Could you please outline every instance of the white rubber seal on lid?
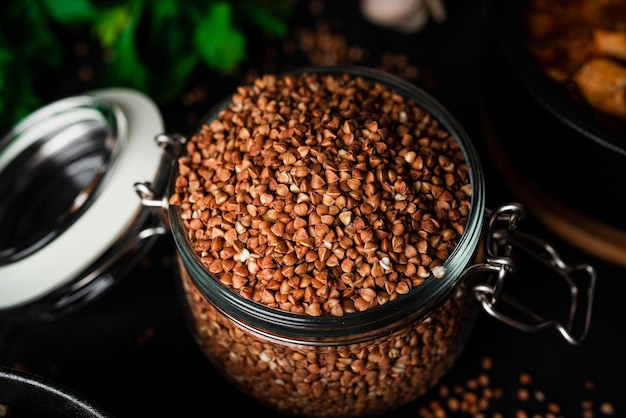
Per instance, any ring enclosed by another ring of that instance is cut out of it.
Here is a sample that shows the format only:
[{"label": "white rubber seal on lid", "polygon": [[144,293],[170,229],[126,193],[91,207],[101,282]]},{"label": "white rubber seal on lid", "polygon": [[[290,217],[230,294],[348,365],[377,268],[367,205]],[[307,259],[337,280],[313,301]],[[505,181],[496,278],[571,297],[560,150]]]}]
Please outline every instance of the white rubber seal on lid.
[{"label": "white rubber seal on lid", "polygon": [[122,88],[112,88],[92,91],[86,94],[108,100],[123,113],[125,120],[120,120],[120,134],[125,136],[123,146],[103,189],[83,214],[55,239],[37,251],[12,263],[0,266],[0,309],[15,307],[40,298],[77,278],[79,274],[91,265],[118,241],[135,221],[143,207],[134,189],[136,181],[152,181],[158,173],[162,155],[162,150],[154,145],[154,136],[163,132],[163,122],[159,109],[150,98],[136,91]]}]

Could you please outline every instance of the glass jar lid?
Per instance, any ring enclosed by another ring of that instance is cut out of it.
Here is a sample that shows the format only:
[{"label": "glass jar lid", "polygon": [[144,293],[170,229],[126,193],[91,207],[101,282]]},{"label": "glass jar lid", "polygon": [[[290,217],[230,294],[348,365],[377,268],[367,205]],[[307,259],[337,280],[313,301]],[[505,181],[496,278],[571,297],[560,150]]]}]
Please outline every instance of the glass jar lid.
[{"label": "glass jar lid", "polygon": [[95,284],[101,278],[113,279],[106,273],[126,249],[125,242],[135,238],[138,219],[145,210],[137,199],[133,186],[138,178],[154,182],[161,171],[162,152],[153,146],[152,138],[164,129],[159,109],[147,96],[132,90],[115,88],[99,90],[60,100],[44,107],[25,118],[0,140],[0,214],[3,220],[0,230],[0,313],[45,298],[52,293],[61,294]]}]

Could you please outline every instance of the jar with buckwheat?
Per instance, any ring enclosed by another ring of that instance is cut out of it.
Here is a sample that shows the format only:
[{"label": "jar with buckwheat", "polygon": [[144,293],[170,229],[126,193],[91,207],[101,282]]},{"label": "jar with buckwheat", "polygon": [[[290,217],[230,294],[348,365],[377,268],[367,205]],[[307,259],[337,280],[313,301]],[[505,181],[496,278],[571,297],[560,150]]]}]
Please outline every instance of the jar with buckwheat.
[{"label": "jar with buckwheat", "polygon": [[206,121],[189,139],[179,138],[182,150],[173,163],[167,214],[177,250],[179,283],[192,334],[209,362],[241,392],[283,414],[310,418],[381,416],[421,397],[447,373],[462,351],[477,311],[477,290],[466,279],[470,272],[494,270],[491,265],[481,263],[485,213],[484,181],[478,158],[466,132],[446,109],[416,86],[386,73],[365,67],[305,67],[281,74],[261,76],[249,85],[242,85],[208,114]]}]

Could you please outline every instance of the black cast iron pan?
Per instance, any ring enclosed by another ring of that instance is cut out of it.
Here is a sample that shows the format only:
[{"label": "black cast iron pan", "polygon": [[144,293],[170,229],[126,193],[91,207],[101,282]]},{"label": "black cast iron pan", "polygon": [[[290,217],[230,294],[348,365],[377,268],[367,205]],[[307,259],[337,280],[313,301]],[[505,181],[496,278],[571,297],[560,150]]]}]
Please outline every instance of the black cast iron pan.
[{"label": "black cast iron pan", "polygon": [[79,417],[84,418],[113,418],[83,396],[70,389],[51,380],[38,375],[7,367],[0,366],[0,403],[8,406],[12,418],[38,418],[42,417],[55,418]]}]

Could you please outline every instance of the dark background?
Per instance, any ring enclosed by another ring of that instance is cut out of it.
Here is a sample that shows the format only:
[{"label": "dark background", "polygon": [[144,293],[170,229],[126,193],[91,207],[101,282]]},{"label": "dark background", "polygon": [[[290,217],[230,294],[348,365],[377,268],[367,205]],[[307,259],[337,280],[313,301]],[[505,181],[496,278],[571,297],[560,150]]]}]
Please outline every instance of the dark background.
[{"label": "dark background", "polygon": [[[158,240],[150,252],[116,288],[84,309],[52,322],[23,324],[0,321],[0,365],[20,368],[51,379],[77,391],[117,417],[216,416],[218,408],[233,415],[244,414],[276,415],[237,392],[213,372],[197,348],[183,318],[175,284],[176,276],[172,266],[173,246],[168,236]],[[554,235],[532,216],[522,226],[551,242],[568,262],[590,262],[597,270],[597,284],[589,338],[579,346],[571,346],[553,329],[530,334],[511,328],[481,311],[463,354],[439,386],[419,400],[387,415],[391,417],[416,417],[434,401],[445,402],[438,390],[442,387],[466,386],[482,372],[481,363],[486,356],[493,360],[493,367],[485,373],[491,378],[488,388],[501,390],[501,398],[489,400],[488,413],[501,412],[512,418],[517,410],[525,410],[529,414],[547,414],[549,401],[561,406],[556,416],[573,417],[583,416],[583,401],[589,401],[595,416],[602,416],[601,405],[611,404],[615,416],[626,416],[626,402],[624,398],[626,364],[621,334],[624,330],[623,301],[626,277],[619,264],[600,259]],[[497,88],[507,92],[507,82],[486,76],[487,71],[505,74],[505,65],[495,59],[486,5],[477,0],[448,0],[448,17],[444,23],[432,23],[416,34],[404,35],[368,24],[359,14],[357,1],[326,2],[323,12],[312,11],[310,5],[320,2],[301,2],[299,14],[293,23],[292,41],[297,44],[298,28],[314,29],[321,20],[330,26],[340,39],[367,52],[359,59],[337,58],[338,63],[355,63],[383,68],[399,73],[409,65],[418,70],[410,79],[431,94],[456,116],[476,143],[486,175],[488,207],[518,200],[493,164],[493,155],[485,143],[482,106],[486,98],[485,91],[498,82]],[[199,74],[189,91],[200,93],[201,99],[190,104],[184,100],[162,108],[167,132],[189,133],[210,107],[234,88],[244,75],[244,69],[239,75],[221,79],[211,73]],[[313,62],[310,52],[296,46],[296,52],[287,52],[282,43],[264,44],[263,39],[256,39],[245,71],[264,71]],[[528,286],[524,292],[541,299],[547,295],[549,284],[543,279],[544,271],[538,267],[524,269],[521,274]],[[519,112],[516,97],[506,95],[495,106],[499,112]],[[60,96],[77,88],[75,73],[70,73],[66,85],[73,87],[53,93]],[[521,141],[513,125],[498,141]],[[396,67],[385,60],[385,53],[403,57],[407,62]],[[531,399],[523,401],[516,392],[521,386],[530,389]],[[541,170],[531,160],[522,163],[523,170]],[[518,380],[524,372],[532,377],[532,383],[523,384]],[[465,413],[448,411],[448,416],[471,416]],[[568,302],[554,299],[555,305]],[[486,117],[497,117],[496,111]]]}]

